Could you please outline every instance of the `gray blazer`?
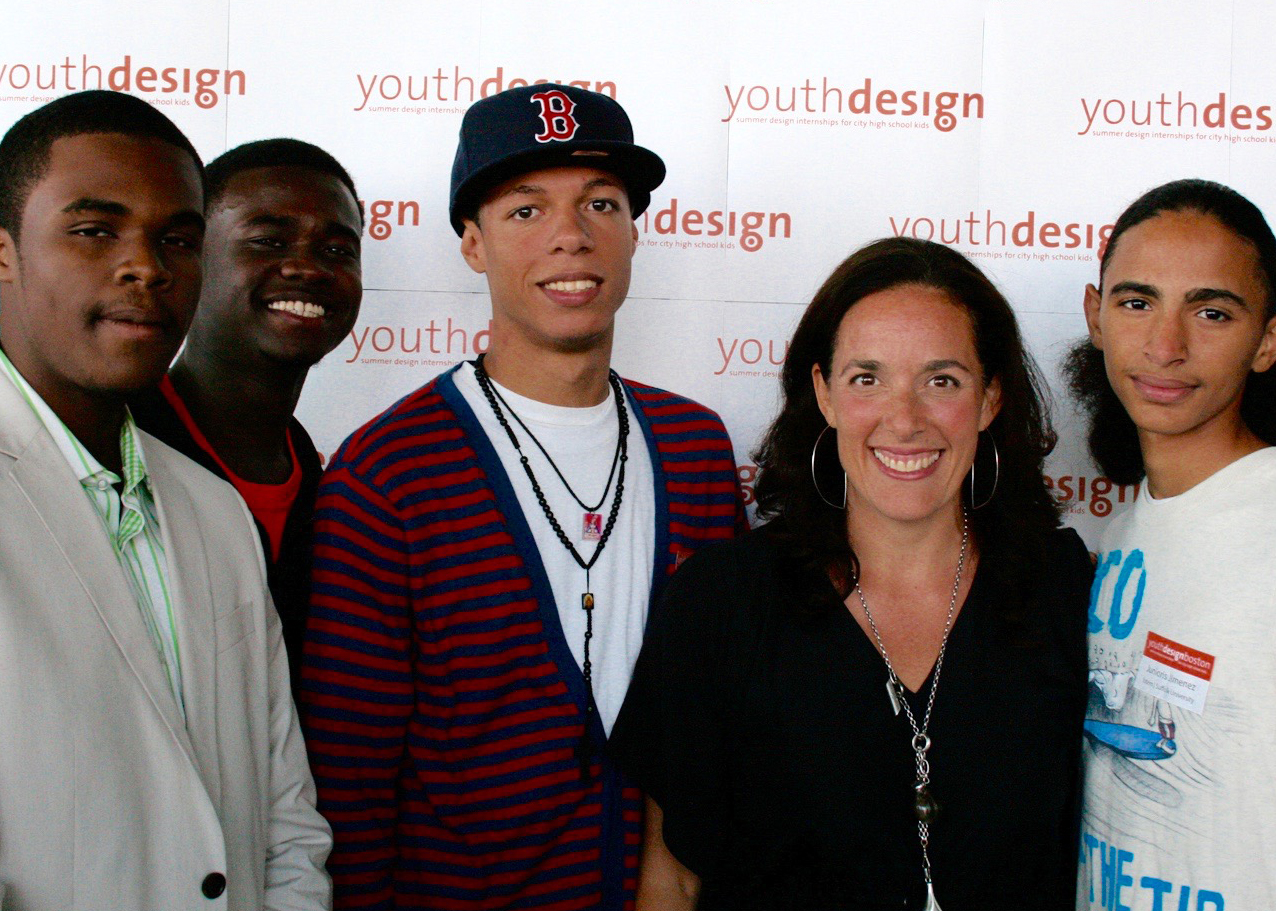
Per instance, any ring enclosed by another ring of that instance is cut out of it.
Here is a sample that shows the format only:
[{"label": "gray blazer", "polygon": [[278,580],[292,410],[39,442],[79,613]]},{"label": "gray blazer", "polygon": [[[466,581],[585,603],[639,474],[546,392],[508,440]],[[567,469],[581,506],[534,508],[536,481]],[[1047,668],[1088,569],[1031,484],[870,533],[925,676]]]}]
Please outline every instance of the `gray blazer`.
[{"label": "gray blazer", "polygon": [[331,845],[330,829],[315,809],[315,792],[292,702],[279,621],[269,599],[258,537],[246,507],[229,485],[145,433],[141,442],[156,498],[168,559],[186,708],[185,723],[136,602],[95,512],[53,440],[6,377],[0,374],[0,884],[4,885],[3,911],[200,911],[329,908],[330,883],[323,867]]}]

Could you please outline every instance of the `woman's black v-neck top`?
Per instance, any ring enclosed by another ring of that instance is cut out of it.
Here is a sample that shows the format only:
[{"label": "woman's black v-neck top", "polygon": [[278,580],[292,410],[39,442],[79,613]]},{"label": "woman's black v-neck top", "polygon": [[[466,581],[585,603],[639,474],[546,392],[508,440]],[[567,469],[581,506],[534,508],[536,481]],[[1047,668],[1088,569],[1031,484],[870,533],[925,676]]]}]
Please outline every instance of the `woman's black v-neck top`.
[{"label": "woman's black v-neck top", "polygon": [[[920,909],[926,901],[913,797],[915,766],[908,721],[891,710],[885,666],[875,647],[827,584],[827,605],[797,604],[795,592],[821,590],[817,580],[802,579],[777,536],[767,527],[699,552],[674,576],[652,621],[610,746],[623,767],[663,810],[665,842],[675,857],[702,879],[700,909]],[[944,911],[1072,908],[1075,883],[1080,744],[1086,692],[1085,620],[1092,569],[1085,547],[1073,531],[1059,530],[1011,622],[1003,618],[1007,591],[985,553],[950,636],[930,726],[931,792],[942,808],[929,833],[935,895]],[[920,724],[931,682],[907,697]]]}]

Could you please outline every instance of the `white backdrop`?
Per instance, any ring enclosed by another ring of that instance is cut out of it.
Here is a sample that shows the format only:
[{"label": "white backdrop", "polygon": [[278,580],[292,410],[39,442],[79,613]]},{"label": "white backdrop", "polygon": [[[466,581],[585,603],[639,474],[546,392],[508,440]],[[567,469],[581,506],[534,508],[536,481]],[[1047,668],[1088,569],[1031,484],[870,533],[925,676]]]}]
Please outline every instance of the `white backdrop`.
[{"label": "white backdrop", "polygon": [[732,433],[743,480],[752,480],[750,451],[773,414],[786,340],[814,289],[850,249],[893,232],[947,241],[976,259],[1016,304],[1028,342],[1057,391],[1055,413],[1062,438],[1049,470],[1074,524],[1093,543],[1105,518],[1130,492],[1113,489],[1086,459],[1079,422],[1058,386],[1057,362],[1068,342],[1082,333],[1081,289],[1097,277],[1097,252],[1119,210],[1144,190],[1165,180],[1197,175],[1227,182],[1276,215],[1276,68],[1270,64],[1276,7],[1267,0],[1091,0],[1027,4],[1004,0],[920,0],[899,7],[818,0],[561,2],[378,0],[357,5],[326,0],[202,0],[198,5],[112,0],[62,0],[54,6],[10,11],[0,36],[0,122],[5,126],[46,100],[79,88],[118,87],[163,106],[208,159],[243,141],[287,134],[323,145],[351,170],[370,217],[364,249],[365,297],[355,334],[310,375],[299,413],[324,453],[391,401],[484,346],[488,312],[483,282],[464,265],[445,213],[451,162],[462,112],[472,100],[523,80],[574,81],[611,94],[627,108],[640,142],[662,155],[670,173],[643,219],[632,290],[619,322],[616,367],[624,374],[690,395],[720,411]]}]

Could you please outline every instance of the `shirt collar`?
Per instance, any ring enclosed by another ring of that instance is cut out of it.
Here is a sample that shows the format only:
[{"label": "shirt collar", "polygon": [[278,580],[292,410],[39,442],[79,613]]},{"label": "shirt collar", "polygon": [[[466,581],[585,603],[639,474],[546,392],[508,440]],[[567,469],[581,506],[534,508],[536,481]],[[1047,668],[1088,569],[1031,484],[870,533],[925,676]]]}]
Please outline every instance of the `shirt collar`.
[{"label": "shirt collar", "polygon": [[[4,352],[0,349],[0,374],[6,375],[51,436],[76,477],[84,487],[100,487],[103,480],[112,485],[119,483],[122,478],[106,468],[90,453],[15,367]],[[149,480],[136,425],[127,408],[120,433],[120,448],[124,473],[124,494],[132,493],[143,483],[149,491]]]}]

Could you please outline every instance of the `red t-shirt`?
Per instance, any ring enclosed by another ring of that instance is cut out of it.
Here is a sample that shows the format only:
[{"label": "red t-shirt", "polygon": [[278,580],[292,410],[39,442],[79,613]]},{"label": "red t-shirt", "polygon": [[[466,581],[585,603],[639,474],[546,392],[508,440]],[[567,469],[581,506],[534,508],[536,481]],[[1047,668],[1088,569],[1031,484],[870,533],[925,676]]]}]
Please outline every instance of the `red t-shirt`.
[{"label": "red t-shirt", "polygon": [[197,444],[213,459],[245,501],[255,519],[265,528],[270,544],[270,559],[272,563],[278,560],[282,537],[288,514],[297,496],[301,481],[301,467],[295,452],[290,431],[286,434],[292,466],[289,478],[280,484],[264,484],[251,482],[238,477],[222,460],[196,424],[169,377],[165,375],[160,384],[160,390],[177,414]]}]

